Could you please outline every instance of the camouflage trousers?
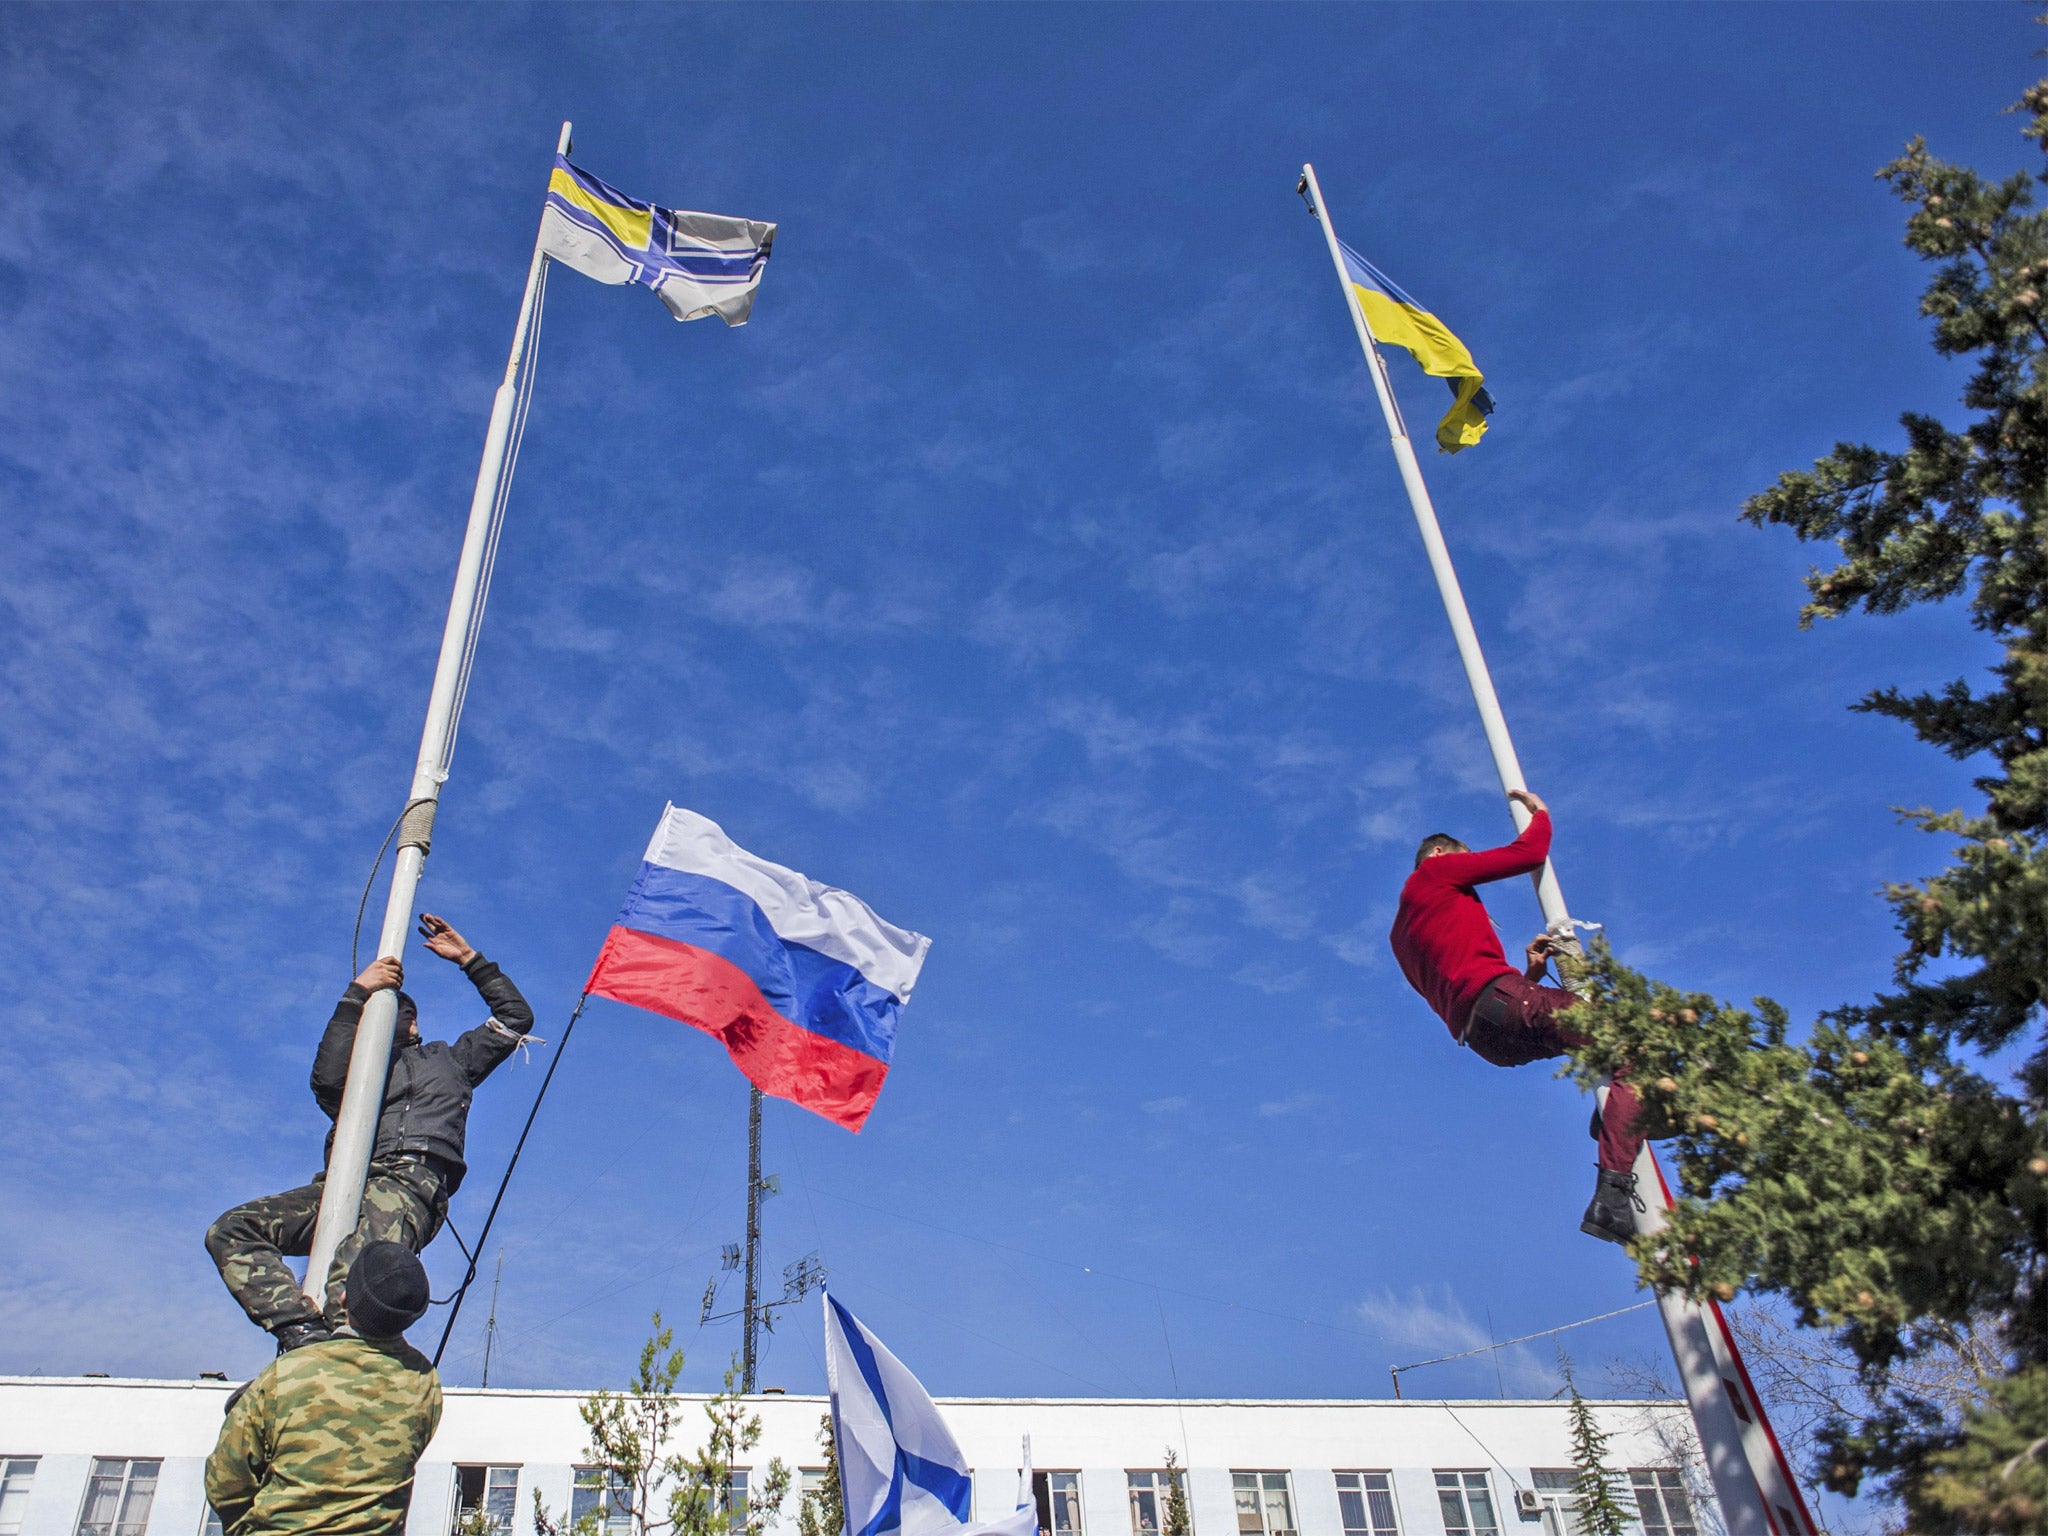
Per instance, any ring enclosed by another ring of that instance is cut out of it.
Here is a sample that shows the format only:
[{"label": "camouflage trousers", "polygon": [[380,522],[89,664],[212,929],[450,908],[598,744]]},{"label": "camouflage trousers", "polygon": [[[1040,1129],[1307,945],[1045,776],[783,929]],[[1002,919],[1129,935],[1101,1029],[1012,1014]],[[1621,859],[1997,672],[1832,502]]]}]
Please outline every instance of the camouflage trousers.
[{"label": "camouflage trousers", "polygon": [[[308,1185],[245,1203],[222,1214],[208,1229],[205,1244],[229,1290],[255,1324],[268,1330],[321,1318],[283,1259],[309,1253],[324,1184],[324,1173]],[[414,1162],[377,1162],[370,1166],[356,1229],[339,1245],[327,1278],[324,1314],[330,1327],[344,1323],[343,1286],[347,1270],[366,1243],[383,1240],[399,1242],[418,1254],[433,1239],[445,1220],[449,1201],[441,1179],[431,1168]]]}]

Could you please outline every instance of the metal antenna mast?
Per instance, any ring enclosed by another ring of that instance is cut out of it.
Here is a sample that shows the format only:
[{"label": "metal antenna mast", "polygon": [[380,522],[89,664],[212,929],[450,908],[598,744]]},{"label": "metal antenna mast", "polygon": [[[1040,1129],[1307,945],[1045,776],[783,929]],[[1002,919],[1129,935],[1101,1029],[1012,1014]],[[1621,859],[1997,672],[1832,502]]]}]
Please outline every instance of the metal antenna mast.
[{"label": "metal antenna mast", "polygon": [[489,1384],[489,1375],[492,1351],[498,1327],[496,1312],[499,1290],[502,1279],[503,1249],[501,1244],[497,1258],[493,1285],[492,1302],[486,1330],[481,1386],[487,1388]]},{"label": "metal antenna mast", "polygon": [[761,1199],[763,1191],[761,1165],[762,1094],[758,1087],[753,1087],[750,1094],[748,1140],[749,1152],[748,1163],[743,1316],[742,1391],[747,1394],[755,1393],[758,1359],[760,1236]]},{"label": "metal antenna mast", "polygon": [[717,1276],[708,1281],[700,1309],[700,1325],[739,1317],[742,1321],[741,1392],[752,1395],[756,1390],[760,1355],[759,1334],[774,1331],[774,1314],[777,1308],[797,1302],[822,1284],[827,1274],[815,1251],[783,1267],[783,1296],[773,1301],[761,1300],[761,1208],[764,1198],[780,1194],[780,1176],[761,1173],[762,1094],[758,1088],[750,1090],[745,1244],[727,1244],[722,1251],[722,1272],[743,1271],[743,1300],[739,1310],[714,1314],[722,1282]]}]

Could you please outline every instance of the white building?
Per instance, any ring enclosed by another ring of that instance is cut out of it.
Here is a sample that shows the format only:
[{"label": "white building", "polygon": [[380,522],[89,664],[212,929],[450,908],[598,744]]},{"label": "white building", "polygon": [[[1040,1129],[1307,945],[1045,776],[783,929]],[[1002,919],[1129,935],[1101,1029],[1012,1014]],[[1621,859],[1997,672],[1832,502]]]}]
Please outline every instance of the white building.
[{"label": "white building", "polygon": [[[1157,1536],[1165,1452],[1171,1447],[1185,1465],[1194,1536],[1565,1536],[1571,1460],[1566,1404],[1548,1401],[940,1399],[972,1467],[977,1520],[1015,1508],[1022,1436],[1030,1435],[1041,1524],[1051,1536]],[[210,1536],[201,1475],[230,1389],[226,1382],[0,1377],[0,1536]],[[603,1496],[588,1468],[578,1392],[448,1389],[443,1422],[419,1468],[406,1536],[450,1536],[459,1510],[481,1503],[506,1536],[530,1536],[534,1493],[555,1512],[590,1508]],[[1639,1511],[1642,1536],[1707,1536],[1721,1525],[1682,1466],[1694,1441],[1682,1403],[1602,1400],[1593,1408],[1609,1440],[1608,1465],[1623,1472],[1622,1505]],[[819,1469],[822,1397],[767,1394],[749,1400],[764,1421],[754,1467],[779,1457],[797,1475]],[[702,1420],[685,1412],[682,1450],[701,1443]],[[782,1529],[794,1533],[795,1491],[782,1508]]]}]

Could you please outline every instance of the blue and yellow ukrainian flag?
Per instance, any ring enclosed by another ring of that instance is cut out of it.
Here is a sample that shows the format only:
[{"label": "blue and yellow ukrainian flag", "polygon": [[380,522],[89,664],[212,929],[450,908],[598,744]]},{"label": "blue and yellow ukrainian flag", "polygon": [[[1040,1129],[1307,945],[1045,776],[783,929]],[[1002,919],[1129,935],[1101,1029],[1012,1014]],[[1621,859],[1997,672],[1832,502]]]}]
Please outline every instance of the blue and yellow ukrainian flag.
[{"label": "blue and yellow ukrainian flag", "polygon": [[638,284],[650,288],[679,321],[717,313],[729,326],[745,323],[774,239],[775,224],[741,218],[668,209],[630,197],[558,156],[552,173],[543,216],[542,249],[551,258],[608,285]]},{"label": "blue and yellow ukrainian flag", "polygon": [[1447,379],[1453,394],[1453,404],[1436,429],[1436,439],[1441,451],[1453,454],[1480,441],[1495,403],[1483,386],[1483,376],[1465,345],[1439,320],[1366,259],[1339,240],[1346,268],[1371,334],[1378,342],[1406,349],[1427,374]]}]

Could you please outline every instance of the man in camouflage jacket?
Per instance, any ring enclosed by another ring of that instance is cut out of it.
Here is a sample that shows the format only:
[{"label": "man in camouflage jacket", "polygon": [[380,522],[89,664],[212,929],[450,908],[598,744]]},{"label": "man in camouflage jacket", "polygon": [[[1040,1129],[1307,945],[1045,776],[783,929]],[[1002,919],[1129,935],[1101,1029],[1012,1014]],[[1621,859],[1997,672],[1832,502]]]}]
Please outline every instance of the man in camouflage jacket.
[{"label": "man in camouflage jacket", "polygon": [[205,1492],[227,1536],[403,1536],[416,1465],[441,1420],[442,1389],[434,1367],[401,1336],[429,1304],[426,1276],[418,1258],[399,1243],[373,1242],[361,1248],[345,1279],[346,1327],[328,1338],[281,1355],[230,1400],[225,1424],[205,1467]]},{"label": "man in camouflage jacket", "polygon": [[[449,1197],[463,1180],[466,1121],[473,1089],[515,1050],[532,1026],[534,1016],[516,986],[440,917],[422,913],[419,928],[428,949],[461,967],[490,1009],[490,1018],[452,1042],[422,1042],[412,1001],[402,990],[383,1102],[357,1226],[339,1246],[329,1273],[324,1310],[307,1299],[283,1258],[308,1254],[322,1194],[324,1172],[307,1185],[237,1206],[220,1216],[207,1231],[206,1244],[227,1286],[253,1321],[276,1336],[281,1352],[325,1338],[342,1322],[342,1278],[366,1242],[388,1239],[420,1253],[445,1221]],[[316,1101],[331,1120],[338,1115],[361,1011],[372,992],[400,986],[402,963],[387,956],[369,965],[339,999],[316,1054],[310,1082]]]}]

